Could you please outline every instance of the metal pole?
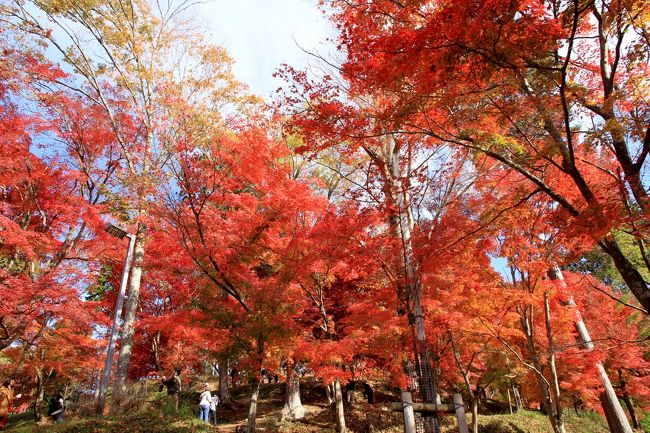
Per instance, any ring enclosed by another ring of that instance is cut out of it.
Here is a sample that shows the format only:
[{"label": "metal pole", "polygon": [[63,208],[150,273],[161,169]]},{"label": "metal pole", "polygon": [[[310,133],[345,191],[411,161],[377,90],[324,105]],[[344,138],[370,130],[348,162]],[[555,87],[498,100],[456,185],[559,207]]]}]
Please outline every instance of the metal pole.
[{"label": "metal pole", "polygon": [[132,234],[127,234],[129,240],[129,244],[122,273],[120,287],[117,298],[115,310],[108,344],[104,370],[100,381],[97,411],[98,414],[103,414],[106,399],[106,395],[111,373],[118,328],[124,302],[124,297],[128,281],[128,277],[133,257],[135,241],[136,236]]}]

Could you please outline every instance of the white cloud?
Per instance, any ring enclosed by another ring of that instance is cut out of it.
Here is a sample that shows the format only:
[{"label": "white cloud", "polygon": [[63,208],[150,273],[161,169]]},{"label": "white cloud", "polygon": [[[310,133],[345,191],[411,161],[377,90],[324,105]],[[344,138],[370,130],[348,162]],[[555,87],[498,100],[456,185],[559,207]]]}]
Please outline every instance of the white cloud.
[{"label": "white cloud", "polygon": [[255,93],[265,97],[270,96],[281,83],[271,75],[283,62],[298,68],[305,67],[310,61],[309,56],[302,51],[299,46],[309,51],[324,53],[331,51],[326,39],[333,36],[335,31],[332,25],[318,7],[315,0],[216,0],[199,7],[199,19],[204,22],[213,40],[226,47],[235,61],[234,71],[238,79],[247,83]]}]

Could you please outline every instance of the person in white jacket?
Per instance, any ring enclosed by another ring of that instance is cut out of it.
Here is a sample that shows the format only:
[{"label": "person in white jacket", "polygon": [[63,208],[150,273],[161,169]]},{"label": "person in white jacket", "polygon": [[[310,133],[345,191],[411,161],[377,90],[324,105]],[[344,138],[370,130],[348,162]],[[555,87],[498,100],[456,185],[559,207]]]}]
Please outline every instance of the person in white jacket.
[{"label": "person in white jacket", "polygon": [[210,405],[211,405],[212,397],[210,392],[208,383],[205,383],[204,387],[204,391],[201,393],[200,398],[199,408],[200,408],[199,414],[199,418],[207,423],[209,421]]},{"label": "person in white jacket", "polygon": [[217,425],[217,407],[220,401],[219,396],[215,394],[212,397],[210,405],[210,420],[211,424],[216,425]]}]

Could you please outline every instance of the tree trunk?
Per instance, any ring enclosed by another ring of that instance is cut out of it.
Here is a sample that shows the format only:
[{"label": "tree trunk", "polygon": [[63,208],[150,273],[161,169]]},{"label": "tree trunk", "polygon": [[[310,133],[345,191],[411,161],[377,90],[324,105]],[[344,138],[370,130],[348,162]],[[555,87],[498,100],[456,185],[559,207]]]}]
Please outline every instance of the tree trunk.
[{"label": "tree trunk", "polygon": [[540,404],[540,411],[547,415],[551,412],[550,408],[551,402],[551,398],[549,390],[543,374],[543,368],[536,347],[534,339],[534,324],[533,317],[534,311],[532,305],[523,308],[523,312],[520,321],[523,330],[526,337],[527,344],[532,364],[539,373],[535,373],[535,377],[543,400]]},{"label": "tree trunk", "polygon": [[325,386],[327,399],[328,399],[328,405],[333,405],[331,404],[335,402],[334,393],[334,386],[333,381],[332,383]]},{"label": "tree trunk", "polygon": [[334,380],[334,391],[336,410],[336,429],[337,433],[346,433],[346,426],[344,414],[344,409],[343,398],[339,379]]},{"label": "tree trunk", "polygon": [[227,358],[220,359],[218,371],[219,377],[219,397],[222,403],[222,404],[230,400],[230,395],[228,385],[228,362]]},{"label": "tree trunk", "polygon": [[305,409],[301,402],[300,393],[300,385],[299,376],[295,369],[296,365],[287,361],[286,370],[287,368],[286,387],[286,399],[284,407],[281,414],[283,420],[288,419],[295,420],[303,418],[305,414]]},{"label": "tree trunk", "polygon": [[[405,282],[406,297],[412,300],[413,310],[411,319],[415,327],[417,353],[413,355],[419,358],[419,364],[418,375],[421,395],[426,403],[438,403],[439,399],[431,365],[431,358],[425,331],[424,320],[421,304],[421,286],[417,263],[414,253],[412,237],[412,231],[414,223],[410,205],[410,197],[407,189],[402,182],[402,173],[400,157],[400,147],[394,137],[390,137],[385,144],[385,155],[388,170],[384,171],[386,185],[384,189],[389,192],[390,202],[397,207],[397,225],[393,224],[402,245],[402,254]],[[436,415],[429,414],[424,416],[426,432],[440,432]]]},{"label": "tree trunk", "polygon": [[248,413],[246,433],[254,433],[256,428],[256,421],[257,405],[259,394],[260,384],[260,380],[256,380],[254,386]]},{"label": "tree trunk", "polygon": [[515,400],[516,405],[518,410],[522,410],[523,408],[523,404],[519,390],[517,386],[513,385],[513,392]]},{"label": "tree trunk", "polygon": [[511,415],[513,414],[512,403],[511,394],[510,392],[510,388],[507,388],[507,394],[509,407],[509,411]]},{"label": "tree trunk", "polygon": [[44,396],[44,383],[45,379],[43,370],[40,368],[36,368],[36,391],[34,400],[33,405],[33,409],[34,415],[36,422],[40,422],[42,419],[42,415],[41,408]]},{"label": "tree trunk", "polygon": [[96,412],[99,415],[103,415],[105,410],[106,396],[112,371],[116,341],[117,341],[119,332],[119,326],[122,316],[122,311],[131,264],[133,258],[135,243],[135,236],[128,233],[127,237],[129,241],[123,266],[120,284],[108,343],[104,368],[97,391],[98,398]]},{"label": "tree trunk", "polygon": [[611,433],[633,433],[628,421],[615,393],[615,391],[610,381],[606,371],[601,363],[597,362],[596,366],[599,371],[604,386],[604,390],[600,396],[601,403],[605,413],[609,428]]},{"label": "tree trunk", "polygon": [[472,396],[470,403],[471,404],[472,418],[471,425],[472,423],[472,432],[474,433],[478,433],[478,397],[476,396]]},{"label": "tree trunk", "polygon": [[132,341],[135,329],[136,315],[139,303],[141,279],[144,261],[145,244],[146,226],[142,223],[138,223],[134,253],[133,266],[131,272],[128,296],[123,323],[122,335],[117,367],[115,375],[115,381],[113,387],[113,405],[117,408],[121,403],[124,397],[130,364],[130,360],[132,351]]},{"label": "tree trunk", "polygon": [[549,303],[548,292],[544,292],[544,297],[545,317],[546,331],[548,343],[548,351],[547,360],[551,376],[550,387],[552,398],[553,410],[548,412],[555,433],[565,433],[560,392],[559,383],[555,362],[555,356],[553,338],[553,334],[551,326],[550,310]]},{"label": "tree trunk", "polygon": [[623,395],[622,394],[622,399],[627,407],[632,423],[633,429],[639,429],[640,425],[637,418],[634,407],[631,400],[626,387],[626,383],[624,378],[623,373],[621,368],[618,369],[619,379],[619,386]]},{"label": "tree trunk", "polygon": [[[597,361],[596,366],[600,374],[604,389],[600,397],[608,424],[612,433],[632,433],[632,429],[622,408],[606,371],[601,363]],[[549,277],[553,280],[559,281],[561,288],[565,293],[567,307],[575,309],[574,320],[574,324],[577,330],[580,335],[582,347],[587,351],[592,350],[594,346],[585,324],[580,315],[580,314],[564,280],[562,272],[556,264],[549,272]]]},{"label": "tree trunk", "polygon": [[646,283],[642,275],[623,253],[612,235],[603,239],[598,243],[605,253],[609,255],[613,260],[614,264],[624,281],[646,312],[650,312],[650,289]]},{"label": "tree trunk", "polygon": [[[246,433],[254,433],[256,429],[256,422],[257,406],[259,394],[260,384],[262,379],[261,376],[258,378],[256,378],[253,392],[251,399],[247,421]],[[257,373],[259,374],[263,367],[264,355],[265,347],[263,342],[260,336],[258,336],[257,345],[257,354],[258,358]]]},{"label": "tree trunk", "polygon": [[154,334],[152,341],[152,352],[154,359],[154,367],[155,371],[161,371],[160,356],[160,337],[161,335],[159,331]]}]

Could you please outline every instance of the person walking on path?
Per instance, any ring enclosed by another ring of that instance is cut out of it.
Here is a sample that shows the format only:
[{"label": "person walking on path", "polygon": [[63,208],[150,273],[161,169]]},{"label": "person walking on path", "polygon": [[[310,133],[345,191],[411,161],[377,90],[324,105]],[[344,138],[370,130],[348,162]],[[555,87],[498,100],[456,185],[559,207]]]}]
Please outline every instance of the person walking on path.
[{"label": "person walking on path", "polygon": [[162,380],[162,384],[167,388],[167,393],[172,399],[174,403],[176,411],[178,411],[179,405],[179,397],[181,390],[180,368],[176,368],[173,375],[168,378]]},{"label": "person walking on path", "polygon": [[216,425],[217,425],[217,407],[220,401],[219,397],[216,393],[211,399],[210,406],[210,420],[211,424]]},{"label": "person walking on path", "polygon": [[209,420],[209,416],[212,397],[210,392],[208,383],[205,383],[204,387],[204,391],[201,393],[200,398],[199,408],[200,408],[199,414],[199,418],[207,423]]},{"label": "person walking on path", "polygon": [[5,380],[0,388],[0,429],[4,429],[9,419],[9,415],[12,409],[14,396],[14,390],[13,388],[14,384],[14,380]]}]

